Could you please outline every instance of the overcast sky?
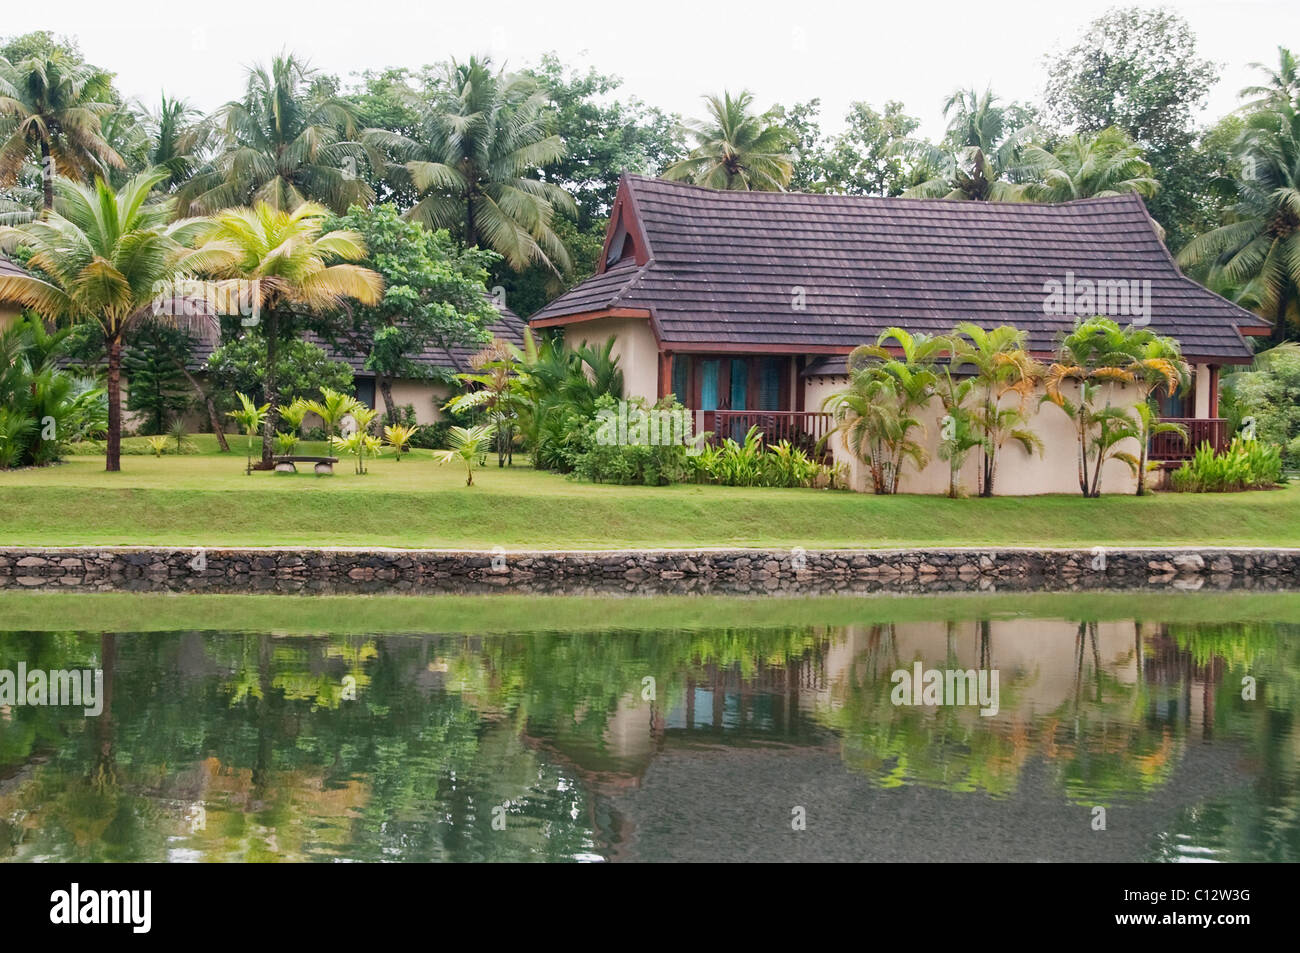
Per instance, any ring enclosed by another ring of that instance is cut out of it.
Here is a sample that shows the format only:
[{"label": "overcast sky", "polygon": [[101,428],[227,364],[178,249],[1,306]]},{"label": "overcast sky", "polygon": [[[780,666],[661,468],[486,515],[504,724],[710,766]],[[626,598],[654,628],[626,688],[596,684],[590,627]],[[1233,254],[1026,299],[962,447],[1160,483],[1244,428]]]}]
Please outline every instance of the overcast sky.
[{"label": "overcast sky", "polygon": [[[12,35],[42,28],[77,37],[88,60],[115,71],[123,93],[153,104],[161,88],[210,110],[238,94],[245,66],[287,48],[306,56],[314,66],[341,76],[390,65],[416,66],[487,51],[499,61],[521,66],[552,50],[568,63],[588,65],[624,77],[623,93],[687,116],[698,115],[700,94],[725,89],[751,88],[761,107],[821,97],[825,127],[836,129],[849,101],[900,99],[932,137],[942,131],[941,101],[955,86],[991,86],[1005,99],[1035,100],[1041,95],[1046,57],[1071,45],[1091,19],[1117,4],[1103,0],[1003,0],[990,4],[950,1],[746,4],[741,7],[676,0],[641,3],[498,0],[490,4],[429,4],[422,9],[396,2],[228,0],[192,10],[161,0],[64,0],[57,5],[8,3],[0,31]],[[1214,119],[1235,107],[1237,90],[1252,80],[1250,61],[1275,62],[1278,42],[1300,49],[1300,3],[1295,0],[1174,0],[1168,4],[1188,19],[1199,40],[1201,53],[1224,67],[1203,120]]]}]

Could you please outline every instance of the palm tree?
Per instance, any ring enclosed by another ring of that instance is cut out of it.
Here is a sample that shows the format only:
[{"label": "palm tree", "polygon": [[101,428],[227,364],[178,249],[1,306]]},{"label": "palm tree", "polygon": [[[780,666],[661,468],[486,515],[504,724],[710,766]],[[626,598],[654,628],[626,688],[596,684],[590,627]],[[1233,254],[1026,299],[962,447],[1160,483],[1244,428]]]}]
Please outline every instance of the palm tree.
[{"label": "palm tree", "polygon": [[885,328],[875,345],[862,345],[849,354],[847,363],[851,378],[848,390],[829,396],[822,406],[834,415],[837,433],[842,434],[847,448],[869,465],[876,493],[897,493],[904,461],[910,459],[919,471],[929,459],[923,447],[912,437],[912,431],[925,428],[917,415],[935,395],[938,378],[934,364],[951,346],[946,338],[922,334],[913,335],[900,327]]},{"label": "palm tree", "polygon": [[516,271],[538,262],[558,274],[571,268],[570,256],[551,225],[556,211],[575,213],[575,202],[561,187],[541,179],[537,172],[565,156],[564,140],[550,133],[546,97],[532,79],[492,71],[490,61],[471,58],[467,63],[448,63],[433,103],[423,111],[417,136],[407,137],[387,130],[366,130],[366,143],[393,156],[386,173],[398,187],[411,186],[419,199],[406,215],[433,230],[445,228],[461,236],[466,246],[483,246],[502,255]]},{"label": "palm tree", "polygon": [[893,145],[892,151],[907,157],[919,167],[930,170],[930,177],[906,190],[902,196],[912,198],[940,198],[985,201],[1024,201],[1023,188],[1008,178],[1015,173],[1022,143],[1032,129],[1029,125],[1008,130],[1011,108],[999,105],[998,97],[987,89],[982,95],[971,89],[953,91],[944,105],[944,115],[950,119],[944,143],[938,146],[921,139],[903,139]]},{"label": "palm tree", "polygon": [[[971,412],[975,428],[981,437],[982,457],[980,496],[993,496],[999,454],[1006,443],[1014,440],[1028,453],[1042,452],[1042,440],[1029,426],[1027,400],[1042,376],[1042,369],[1026,348],[1028,333],[1006,325],[988,331],[968,321],[957,325],[951,338],[953,365],[973,367],[978,402]],[[1004,398],[1010,394],[1018,398],[1012,406],[1003,405]]]},{"label": "palm tree", "polygon": [[773,120],[770,114],[760,115],[751,112],[754,97],[747,89],[733,97],[729,92],[705,97],[710,120],[694,124],[690,131],[696,145],[687,157],[672,164],[663,172],[663,178],[719,189],[755,191],[784,191],[793,174],[794,160],[791,152],[794,142],[788,127]]},{"label": "palm tree", "polygon": [[490,345],[473,355],[470,362],[474,372],[455,375],[459,381],[474,388],[452,398],[445,404],[445,408],[458,413],[483,408],[496,427],[498,466],[513,465],[513,435],[515,422],[524,403],[518,369],[523,354],[510,342],[501,338],[494,338]]},{"label": "palm tree", "polygon": [[1160,188],[1151,166],[1144,160],[1142,151],[1121,131],[1113,127],[1091,135],[1073,135],[1057,145],[1053,151],[1034,145],[1025,146],[1022,155],[1023,166],[1038,180],[1025,185],[1024,196],[1030,200],[1044,202],[1061,202],[1084,198],[1110,196],[1131,192],[1150,198]]},{"label": "palm tree", "polygon": [[322,397],[320,401],[303,401],[305,411],[313,413],[320,417],[325,427],[327,443],[331,439],[345,417],[364,405],[355,397],[323,386],[320,390]]},{"label": "palm tree", "polygon": [[248,443],[246,474],[251,476],[252,468],[252,452],[253,438],[263,426],[270,406],[266,404],[258,406],[245,394],[238,391],[236,395],[242,407],[226,413],[233,418],[247,437]]},{"label": "palm tree", "polygon": [[1279,101],[1248,116],[1241,144],[1244,162],[1254,173],[1237,181],[1237,202],[1228,210],[1227,223],[1190,241],[1178,254],[1179,265],[1210,267],[1207,283],[1224,283],[1235,286],[1257,304],[1256,312],[1273,321],[1273,340],[1280,343],[1286,336],[1288,320],[1296,322],[1300,305],[1300,110],[1292,103]]},{"label": "palm tree", "polygon": [[358,141],[352,106],[335,96],[323,78],[292,54],[274,57],[269,70],[259,65],[249,71],[244,98],[227,103],[214,117],[212,131],[220,144],[215,158],[178,191],[181,211],[213,212],[223,208],[261,203],[289,212],[308,202],[318,203],[342,215],[351,204],[370,205],[374,193],[360,173],[368,154]]},{"label": "palm tree", "polygon": [[[1134,383],[1137,378],[1131,366],[1140,353],[1134,342],[1143,329],[1122,328],[1110,318],[1096,317],[1080,323],[1062,339],[1056,361],[1051,364],[1045,376],[1045,392],[1040,402],[1050,402],[1067,414],[1076,430],[1079,485],[1084,497],[1100,497],[1102,468],[1106,460],[1114,458],[1125,462],[1137,475],[1140,460],[1131,453],[1117,449],[1124,440],[1140,438],[1138,427],[1127,409],[1113,406],[1108,385]],[[1063,389],[1070,382],[1077,386],[1073,398]]]},{"label": "palm tree", "polygon": [[1249,86],[1241,90],[1241,97],[1253,96],[1257,97],[1254,101],[1246,104],[1244,108],[1250,110],[1272,107],[1280,103],[1300,104],[1300,62],[1287,47],[1278,46],[1278,67],[1274,69],[1261,63],[1251,63],[1251,67],[1266,74],[1266,80],[1263,84]]},{"label": "palm tree", "polygon": [[143,124],[149,138],[149,162],[153,167],[167,170],[169,176],[160,187],[165,191],[174,191],[190,179],[199,168],[201,151],[211,131],[201,120],[201,114],[184,99],[170,98],[163,94],[156,109],[143,116]]},{"label": "palm tree", "polygon": [[166,172],[154,171],[135,176],[117,193],[101,179],[87,187],[59,177],[55,184],[58,200],[47,218],[18,227],[0,227],[0,251],[22,246],[32,252],[28,263],[35,274],[0,274],[0,299],[32,308],[48,320],[92,321],[100,325],[108,360],[107,388],[109,407],[106,471],[120,470],[121,412],[121,364],[123,336],[138,321],[151,315],[158,289],[174,277],[218,267],[228,260],[228,249],[218,246],[189,247],[207,224],[200,219],[168,223],[174,213],[169,202],[145,204],[152,189],[166,177]]},{"label": "palm tree", "polygon": [[329,211],[316,203],[301,203],[289,212],[261,202],[256,207],[228,209],[215,215],[204,232],[205,239],[231,249],[231,263],[217,272],[224,280],[251,283],[267,348],[263,396],[270,406],[263,428],[262,468],[271,468],[278,419],[279,397],[277,374],[277,353],[281,335],[291,330],[296,318],[339,308],[351,298],[370,305],[380,300],[383,284],[380,274],[352,263],[365,257],[366,249],[359,233],[341,230],[322,233]]},{"label": "palm tree", "polygon": [[1135,419],[1139,433],[1139,458],[1137,495],[1145,495],[1150,438],[1163,433],[1181,433],[1186,439],[1186,428],[1181,425],[1160,421],[1157,409],[1152,404],[1151,398],[1163,386],[1171,397],[1190,383],[1191,374],[1189,366],[1182,358],[1180,345],[1175,339],[1158,335],[1146,328],[1130,330],[1132,357],[1126,368],[1132,373],[1141,398],[1134,407]]},{"label": "palm tree", "polygon": [[494,434],[495,427],[491,423],[465,428],[454,426],[449,428],[447,440],[450,445],[448,449],[434,451],[434,457],[440,463],[447,463],[459,460],[465,464],[467,476],[466,485],[473,486],[473,460],[484,452],[487,444]]},{"label": "palm tree", "polygon": [[103,165],[123,168],[123,160],[104,138],[101,121],[119,108],[111,101],[111,74],[79,61],[65,51],[54,50],[34,54],[12,64],[0,58],[0,181],[0,185],[14,185],[30,159],[39,160],[43,191],[43,209],[52,210],[55,198],[54,181],[56,174],[88,183]]}]

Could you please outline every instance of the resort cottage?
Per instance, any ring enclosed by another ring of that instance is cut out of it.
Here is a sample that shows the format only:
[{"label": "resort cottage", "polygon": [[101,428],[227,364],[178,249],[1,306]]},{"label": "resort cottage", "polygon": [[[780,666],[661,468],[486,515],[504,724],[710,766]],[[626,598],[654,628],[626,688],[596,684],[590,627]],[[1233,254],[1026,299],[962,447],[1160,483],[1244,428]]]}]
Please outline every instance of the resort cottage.
[{"label": "resort cottage", "polygon": [[[714,190],[635,176],[622,178],[597,274],[544,307],[529,320],[534,329],[563,327],[569,342],[614,340],[629,394],[653,401],[670,394],[702,416],[705,430],[739,438],[754,424],[770,439],[816,440],[833,426],[822,399],[848,384],[846,357],[858,344],[874,343],[886,327],[942,335],[964,320],[990,328],[1006,323],[1027,331],[1033,356],[1048,362],[1059,340],[1080,319],[1100,314],[1177,338],[1194,375],[1188,392],[1162,401],[1161,415],[1187,425],[1189,440],[1165,433],[1152,448],[1152,459],[1166,465],[1185,458],[1203,441],[1222,446],[1229,436],[1218,413],[1219,369],[1251,361],[1253,351],[1245,337],[1269,333],[1268,323],[1181,275],[1139,196],[1130,194],[1045,205]],[[1074,430],[1065,413],[1032,397],[1033,428],[1046,444],[1041,457],[1009,445],[1002,455],[995,491],[1000,494],[1077,493]],[[924,423],[930,462],[920,473],[906,468],[899,488],[905,492],[945,492],[949,466],[936,455],[942,412],[935,401]],[[1108,492],[1132,492],[1136,479],[1124,463],[1111,459],[1103,476]],[[849,467],[852,488],[867,489],[866,468],[834,437],[830,451]],[[1110,400],[1131,405],[1136,388],[1115,385]],[[970,459],[966,484],[973,485],[978,459]]]}]

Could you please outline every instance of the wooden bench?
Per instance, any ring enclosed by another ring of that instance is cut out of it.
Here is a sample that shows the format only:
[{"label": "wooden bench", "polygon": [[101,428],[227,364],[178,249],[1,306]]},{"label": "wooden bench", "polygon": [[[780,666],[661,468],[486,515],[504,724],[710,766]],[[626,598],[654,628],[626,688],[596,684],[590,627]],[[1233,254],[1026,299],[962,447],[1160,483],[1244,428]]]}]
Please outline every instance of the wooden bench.
[{"label": "wooden bench", "polygon": [[339,462],[339,458],[335,457],[287,455],[277,455],[273,457],[276,472],[284,472],[288,473],[297,472],[295,463],[313,463],[316,475],[333,474],[333,465]]}]

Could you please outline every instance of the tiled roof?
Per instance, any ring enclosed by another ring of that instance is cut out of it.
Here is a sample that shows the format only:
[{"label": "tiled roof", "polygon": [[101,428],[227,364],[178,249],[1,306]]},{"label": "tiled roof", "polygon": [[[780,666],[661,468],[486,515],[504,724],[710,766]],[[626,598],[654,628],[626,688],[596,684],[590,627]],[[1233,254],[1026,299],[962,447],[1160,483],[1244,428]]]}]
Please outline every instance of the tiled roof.
[{"label": "tiled roof", "polygon": [[[470,358],[483,346],[456,346],[451,348],[429,347],[412,358],[415,363],[430,368],[446,369],[454,373],[470,371]],[[486,329],[492,336],[501,338],[522,347],[524,320],[508,308],[499,307],[500,317]],[[305,339],[321,347],[329,359],[347,363],[355,374],[368,376],[372,373],[364,368],[366,354],[357,354],[328,342],[314,333],[306,333]],[[198,369],[206,366],[209,357],[215,348],[215,342],[197,340],[193,352],[192,367]]]},{"label": "tiled roof", "polygon": [[[721,191],[627,175],[621,185],[645,236],[644,265],[619,264],[581,284],[534,314],[533,321],[617,308],[648,310],[664,346],[781,347],[795,353],[851,347],[873,340],[889,325],[938,334],[967,319],[987,327],[1008,322],[1028,331],[1032,350],[1049,352],[1076,320],[1073,314],[1044,314],[1045,281],[1150,281],[1150,326],[1178,338],[1186,355],[1246,361],[1253,352],[1236,328],[1262,328],[1265,322],[1181,275],[1155,230],[1141,198],[1134,194],[1048,205],[754,192]],[[794,306],[802,288],[804,309]]]}]

